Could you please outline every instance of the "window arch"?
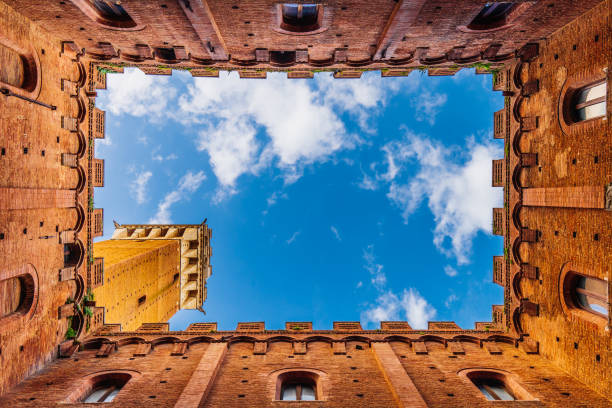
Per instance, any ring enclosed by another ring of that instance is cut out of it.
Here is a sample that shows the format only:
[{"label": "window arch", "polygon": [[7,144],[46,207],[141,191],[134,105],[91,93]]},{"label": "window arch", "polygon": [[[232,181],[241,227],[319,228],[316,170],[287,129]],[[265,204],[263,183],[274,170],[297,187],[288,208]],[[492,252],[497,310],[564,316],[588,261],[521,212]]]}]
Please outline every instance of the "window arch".
[{"label": "window arch", "polygon": [[139,24],[131,17],[118,0],[71,0],[80,10],[92,20],[104,27],[116,30],[139,30],[145,27]]},{"label": "window arch", "polygon": [[588,312],[592,315],[608,319],[609,313],[608,282],[603,280],[569,271],[565,276],[563,283],[563,292],[565,303],[572,308],[579,309]]},{"label": "window arch", "polygon": [[317,387],[319,376],[315,373],[308,371],[289,371],[279,375],[277,379],[277,385],[276,400],[297,401],[315,401],[320,399]]},{"label": "window arch", "polygon": [[281,5],[281,28],[287,31],[296,32],[307,32],[314,31],[320,28],[321,12],[321,6],[314,4],[301,4],[287,3]]},{"label": "window arch", "polygon": [[75,389],[65,401],[68,403],[105,403],[114,402],[121,391],[128,383],[131,379],[140,377],[140,372],[129,370],[113,370],[94,373],[84,377],[81,385]]},{"label": "window arch", "polygon": [[282,3],[276,5],[275,21],[273,29],[278,32],[290,35],[309,35],[321,33],[329,28],[331,21],[331,10],[324,7],[323,5],[314,3]]},{"label": "window arch", "polygon": [[567,94],[566,110],[566,121],[570,123],[575,123],[606,116],[606,107],[607,81],[603,79],[596,82],[577,89]]},{"label": "window arch", "polygon": [[527,400],[535,400],[519,383],[516,376],[502,370],[494,369],[467,369],[461,371],[459,375],[469,380],[480,393],[484,399],[491,401],[504,401]]},{"label": "window arch", "polygon": [[79,240],[75,243],[70,243],[64,244],[63,252],[64,254],[64,267],[79,267],[83,260],[84,254],[84,249]]},{"label": "window arch", "polygon": [[26,314],[31,308],[34,299],[35,285],[32,275],[28,274],[23,274],[18,276],[10,278],[0,281],[0,298],[2,301],[0,304],[0,319],[11,316],[15,314]]},{"label": "window arch", "polygon": [[517,9],[518,3],[508,2],[490,2],[485,4],[478,14],[474,18],[467,27],[469,30],[488,30],[498,28],[508,24],[511,13]]},{"label": "window arch", "polygon": [[8,91],[31,98],[36,98],[40,90],[40,78],[39,61],[35,50],[20,47],[6,38],[0,35],[0,59],[3,63],[0,67],[0,88],[4,94]]}]

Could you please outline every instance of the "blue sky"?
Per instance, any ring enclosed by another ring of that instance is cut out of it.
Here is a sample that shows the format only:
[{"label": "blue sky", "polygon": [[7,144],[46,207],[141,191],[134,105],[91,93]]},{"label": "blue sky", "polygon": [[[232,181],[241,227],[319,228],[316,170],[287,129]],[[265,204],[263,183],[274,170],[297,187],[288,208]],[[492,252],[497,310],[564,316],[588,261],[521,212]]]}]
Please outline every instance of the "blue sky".
[{"label": "blue sky", "polygon": [[491,91],[491,75],[477,75],[469,68],[452,77],[430,77],[417,71],[406,78],[381,78],[379,72],[366,72],[361,79],[333,79],[330,73],[317,73],[314,80],[288,80],[283,73],[268,73],[268,79],[239,79],[237,73],[222,72],[219,79],[193,78],[186,72],[175,71],[171,77],[146,76],[136,69],[127,69],[124,75],[108,74],[108,90],[98,92],[97,105],[106,111],[106,140],[96,142],[96,156],[105,159],[105,187],[95,190],[95,206],[105,208],[105,238],[113,233],[112,219],[122,223],[200,223],[205,217],[213,231],[213,274],[208,283],[207,316],[195,311],[181,311],[170,320],[172,330],[180,330],[192,322],[217,321],[221,330],[233,330],[238,321],[265,321],[268,329],[282,329],[285,321],[312,321],[316,329],[331,329],[333,321],[361,321],[365,328],[378,328],[380,320],[408,320],[414,329],[425,328],[427,320],[454,320],[463,328],[473,328],[474,321],[490,321],[492,304],[503,303],[503,290],[492,282],[492,256],[502,254],[502,238],[491,235],[491,208],[502,205],[502,189],[491,187],[491,160],[503,157],[503,144],[492,139],[492,114],[503,106],[503,96]]}]

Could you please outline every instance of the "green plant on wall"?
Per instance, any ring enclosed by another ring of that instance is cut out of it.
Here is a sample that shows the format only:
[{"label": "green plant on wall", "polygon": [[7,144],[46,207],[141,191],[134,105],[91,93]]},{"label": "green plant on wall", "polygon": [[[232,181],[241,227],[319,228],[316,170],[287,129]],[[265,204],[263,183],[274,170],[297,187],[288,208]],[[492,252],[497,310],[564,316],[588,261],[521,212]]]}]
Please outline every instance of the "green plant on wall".
[{"label": "green plant on wall", "polygon": [[72,339],[76,338],[76,334],[75,330],[71,327],[69,327],[66,332],[65,337],[65,338],[69,340]]}]

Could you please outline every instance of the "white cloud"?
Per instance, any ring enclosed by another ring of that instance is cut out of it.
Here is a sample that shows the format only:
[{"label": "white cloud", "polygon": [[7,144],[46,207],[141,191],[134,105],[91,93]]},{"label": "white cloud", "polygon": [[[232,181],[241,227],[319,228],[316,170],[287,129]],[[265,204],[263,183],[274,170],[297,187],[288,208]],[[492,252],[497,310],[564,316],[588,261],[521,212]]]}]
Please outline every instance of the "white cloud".
[{"label": "white cloud", "polygon": [[95,139],[95,144],[96,148],[103,147],[105,148],[113,145],[112,140],[113,140],[110,135],[109,133],[105,133],[104,138],[102,139]]},{"label": "white cloud", "polygon": [[180,97],[176,118],[186,124],[197,124],[204,127],[198,133],[197,148],[208,153],[211,164],[222,189],[235,192],[237,179],[244,174],[256,175],[265,167],[275,167],[279,169],[286,184],[292,183],[301,177],[305,166],[330,159],[339,151],[353,148],[362,141],[358,135],[348,132],[340,115],[344,113],[356,117],[364,130],[367,125],[367,119],[377,113],[396,86],[392,81],[383,81],[372,74],[352,85],[349,81],[331,80],[328,75],[317,75],[314,81],[286,81],[284,73],[269,73],[266,81],[252,81],[239,79],[236,73],[221,73],[221,78],[212,80],[199,78],[188,86],[188,92]]},{"label": "white cloud", "polygon": [[428,322],[435,317],[436,311],[419,293],[416,289],[411,288],[404,291],[401,302],[402,308],[406,314],[406,318],[413,329],[426,329],[428,326]]},{"label": "white cloud", "polygon": [[447,265],[444,267],[444,271],[446,275],[450,277],[454,277],[457,276],[458,272],[457,270],[449,265]]},{"label": "white cloud", "polygon": [[363,282],[361,281],[359,281],[356,286],[356,288],[361,288],[363,286]]},{"label": "white cloud", "polygon": [[111,112],[116,115],[121,115],[126,114],[140,117],[147,116],[153,121],[159,121],[168,117],[167,109],[169,101],[173,99],[176,95],[176,89],[170,86],[168,78],[146,75],[138,69],[134,68],[126,68],[124,75],[108,75],[107,92],[100,92],[100,102],[104,109]]},{"label": "white cloud", "polygon": [[188,171],[179,181],[177,189],[172,191],[165,196],[163,200],[159,202],[157,213],[147,222],[151,224],[168,224],[172,222],[171,217],[171,206],[179,201],[189,199],[190,195],[195,192],[206,178],[205,174],[201,171],[195,173]]},{"label": "white cloud", "polygon": [[146,192],[148,182],[152,176],[152,171],[142,171],[136,173],[134,178],[130,184],[129,188],[132,196],[138,204],[142,204],[148,201],[147,190]]},{"label": "white cloud", "polygon": [[299,235],[300,235],[301,231],[295,231],[290,238],[286,241],[288,245],[291,245],[296,239]]},{"label": "white cloud", "polygon": [[165,156],[162,155],[158,153],[154,153],[151,158],[155,161],[163,162],[164,161],[174,160],[178,159],[178,156],[176,154],[172,153]]},{"label": "white cloud", "polygon": [[288,199],[288,195],[286,193],[280,192],[274,192],[266,199],[268,207],[270,207],[274,205],[278,202],[279,199]]},{"label": "white cloud", "polygon": [[452,294],[448,296],[444,303],[446,308],[450,308],[451,304],[458,300],[458,297],[454,294]]},{"label": "white cloud", "polygon": [[377,181],[372,177],[369,176],[369,175],[362,171],[362,180],[358,183],[358,187],[362,189],[367,190],[373,191],[377,189],[378,187]]},{"label": "white cloud", "polygon": [[394,320],[407,320],[410,325],[413,329],[426,329],[429,321],[435,317],[436,311],[419,293],[415,288],[404,289],[399,296],[390,291],[383,292],[377,299],[376,302],[361,314],[361,319],[364,324],[374,323],[375,324],[381,321]]},{"label": "white cloud", "polygon": [[[405,139],[388,143],[383,149],[386,155],[388,170],[386,174],[376,177],[390,182],[387,196],[401,211],[406,224],[410,216],[426,200],[436,222],[433,241],[437,248],[447,256],[455,256],[459,265],[468,263],[473,239],[479,231],[491,233],[491,208],[501,205],[502,199],[501,192],[491,187],[491,161],[503,154],[501,148],[491,143],[478,144],[473,138],[467,139],[467,151],[463,152],[465,159],[464,164],[457,160],[463,154],[456,148],[448,148],[437,142],[407,132]],[[419,169],[414,176],[403,177],[403,170],[409,163],[416,163]]]},{"label": "white cloud", "polygon": [[334,236],[338,241],[342,241],[341,237],[339,233],[339,232],[335,226],[331,226],[330,229]]},{"label": "white cloud", "polygon": [[432,93],[427,90],[422,90],[419,94],[411,99],[411,105],[414,109],[415,119],[419,121],[426,121],[433,126],[435,122],[436,117],[439,112],[441,107],[447,102],[447,96],[444,94]]},{"label": "white cloud", "polygon": [[373,245],[369,245],[363,252],[363,258],[365,262],[364,268],[370,273],[371,277],[371,282],[377,290],[381,290],[385,287],[387,280],[386,275],[383,271],[383,265],[376,263],[376,259],[374,253],[374,249]]}]

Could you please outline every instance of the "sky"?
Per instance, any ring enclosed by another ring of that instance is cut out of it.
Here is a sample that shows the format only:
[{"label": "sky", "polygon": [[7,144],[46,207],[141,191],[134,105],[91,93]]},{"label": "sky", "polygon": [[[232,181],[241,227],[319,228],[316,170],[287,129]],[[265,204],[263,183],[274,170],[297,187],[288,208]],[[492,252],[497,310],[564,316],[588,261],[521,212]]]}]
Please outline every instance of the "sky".
[{"label": "sky", "polygon": [[96,156],[105,159],[105,187],[95,190],[95,206],[105,210],[104,240],[111,237],[114,219],[120,223],[201,223],[206,217],[212,230],[212,275],[207,284],[208,297],[203,306],[206,315],[196,311],[180,311],[170,320],[171,330],[182,330],[193,322],[218,322],[219,330],[234,330],[238,321],[265,321],[268,329],[283,329],[285,321],[313,321],[313,329],[331,329],[334,321],[360,321],[365,329],[378,329],[381,320],[407,320],[414,329],[427,329],[427,321],[455,321],[461,328],[473,328],[475,321],[491,321],[491,305],[503,303],[503,289],[492,283],[492,256],[503,254],[503,238],[491,235],[492,208],[503,206],[502,188],[491,188],[491,160],[503,157],[503,142],[492,139],[493,112],[503,107],[503,96],[491,90],[491,75],[478,75],[468,68],[451,77],[431,77],[417,71],[404,78],[381,78],[380,72],[365,72],[361,79],[334,79],[328,71],[315,74],[315,79],[287,79],[285,73],[268,73],[268,79],[239,79],[237,72],[220,72],[220,78],[192,78],[188,72],[174,71],[172,76],[150,76],[130,67],[123,74],[107,74],[107,90],[98,91],[97,106],[106,111],[106,139],[96,141]]}]

